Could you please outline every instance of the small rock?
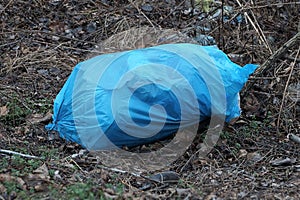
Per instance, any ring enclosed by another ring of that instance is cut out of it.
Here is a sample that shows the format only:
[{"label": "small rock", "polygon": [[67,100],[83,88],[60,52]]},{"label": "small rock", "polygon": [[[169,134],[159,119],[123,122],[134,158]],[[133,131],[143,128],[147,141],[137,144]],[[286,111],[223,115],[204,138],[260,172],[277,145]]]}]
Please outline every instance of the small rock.
[{"label": "small rock", "polygon": [[36,71],[38,72],[38,73],[42,75],[48,75],[48,70],[42,69]]},{"label": "small rock", "polygon": [[52,36],[52,40],[57,41],[61,38],[57,36]]},{"label": "small rock", "polygon": [[53,179],[56,180],[61,180],[62,178],[59,173],[59,170],[57,170],[54,172],[54,176]]},{"label": "small rock", "polygon": [[21,47],[18,45],[15,46],[11,49],[16,50],[17,50]]},{"label": "small rock", "polygon": [[190,8],[188,9],[183,11],[183,14],[186,15],[190,14],[192,12],[192,8]]},{"label": "small rock", "polygon": [[241,199],[245,197],[246,195],[247,197],[247,193],[243,191],[239,193],[237,194],[239,195],[237,195],[239,199]]},{"label": "small rock", "polygon": [[300,137],[294,134],[290,133],[291,134],[288,134],[287,138],[296,143],[300,144]]},{"label": "small rock", "polygon": [[102,3],[108,5],[110,4],[108,0],[101,0]]},{"label": "small rock", "polygon": [[141,8],[143,11],[150,12],[154,9],[153,8],[150,4],[145,4],[141,6]]},{"label": "small rock", "polygon": [[271,43],[275,43],[275,38],[271,36],[267,36],[267,40]]},{"label": "small rock", "polygon": [[221,176],[223,172],[221,171],[216,171],[216,174],[220,176],[220,174]]},{"label": "small rock", "polygon": [[213,179],[209,182],[211,182],[211,184],[215,185],[219,185],[219,182],[217,180]]},{"label": "small rock", "polygon": [[272,183],[271,186],[276,188],[280,187],[280,185],[276,183]]},{"label": "small rock", "polygon": [[176,191],[179,196],[185,195],[186,194],[190,192],[190,189],[182,188],[176,188]]},{"label": "small rock", "polygon": [[49,18],[46,18],[43,17],[39,18],[39,21],[42,23],[48,23],[50,21]]},{"label": "small rock", "polygon": [[78,34],[83,34],[84,32],[83,33],[83,28],[80,26],[72,30],[73,33]]},{"label": "small rock", "polygon": [[15,39],[15,35],[11,35],[10,34],[9,39],[14,40]]},{"label": "small rock", "polygon": [[250,198],[252,200],[257,200],[258,198],[258,196],[256,195],[251,195]]},{"label": "small rock", "polygon": [[57,67],[53,67],[49,69],[50,74],[53,75],[57,76],[60,72],[60,69],[56,68]]},{"label": "small rock", "polygon": [[51,4],[55,6],[60,4],[61,0],[51,0],[50,3]]},{"label": "small rock", "polygon": [[97,26],[95,22],[92,22],[88,24],[87,27],[87,31],[90,33],[92,33],[96,31]]},{"label": "small rock", "polygon": [[66,29],[65,32],[66,33],[68,34],[72,32],[72,30],[70,29]]},{"label": "small rock", "polygon": [[150,179],[156,182],[165,183],[174,183],[178,182],[179,178],[180,179],[179,175],[175,172],[171,171],[167,171],[163,172],[160,172],[162,173],[155,174],[149,177],[149,179]]},{"label": "small rock", "polygon": [[273,166],[286,166],[291,165],[295,163],[296,163],[296,159],[292,158],[294,159],[286,158],[283,159],[281,158],[278,159],[270,161],[270,164]]},{"label": "small rock", "polygon": [[216,43],[216,42],[213,37],[209,36],[210,35],[197,34],[197,35],[194,39],[201,45],[206,46],[211,45],[215,45]]},{"label": "small rock", "polygon": [[268,187],[269,184],[267,182],[263,182],[262,181],[261,186],[266,187]]}]

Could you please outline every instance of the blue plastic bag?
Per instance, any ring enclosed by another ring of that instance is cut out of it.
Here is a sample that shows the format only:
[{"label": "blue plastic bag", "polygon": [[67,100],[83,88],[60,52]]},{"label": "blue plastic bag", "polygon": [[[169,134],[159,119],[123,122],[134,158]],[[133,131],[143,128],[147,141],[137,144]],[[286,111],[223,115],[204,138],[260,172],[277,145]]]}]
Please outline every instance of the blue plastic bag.
[{"label": "blue plastic bag", "polygon": [[169,44],[153,47],[109,54],[100,55],[80,63],[76,66],[65,84],[55,99],[54,106],[53,122],[45,127],[46,129],[58,131],[61,137],[80,144],[91,151],[116,147],[140,145],[156,141],[171,135],[179,129],[195,124],[213,115],[223,115],[227,122],[240,115],[239,98],[238,94],[250,75],[256,69],[256,65],[248,64],[242,67],[230,61],[226,55],[215,46],[203,46],[183,43],[185,44]]}]

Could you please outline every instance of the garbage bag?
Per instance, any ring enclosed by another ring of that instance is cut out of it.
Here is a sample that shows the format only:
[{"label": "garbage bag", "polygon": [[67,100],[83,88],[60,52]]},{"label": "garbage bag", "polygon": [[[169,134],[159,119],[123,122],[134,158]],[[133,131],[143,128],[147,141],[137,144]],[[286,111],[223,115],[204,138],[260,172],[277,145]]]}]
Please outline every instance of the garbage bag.
[{"label": "garbage bag", "polygon": [[101,55],[92,58],[77,64],[55,100],[54,107],[53,122],[45,127],[46,129],[58,131],[61,137],[69,141],[75,142],[90,150],[96,150],[127,146],[134,146],[153,142],[167,137],[181,129],[197,123],[214,115],[222,115],[227,122],[240,115],[239,98],[239,93],[251,73],[253,73],[257,66],[252,64],[248,64],[242,67],[234,63],[220,50],[215,46],[203,46],[192,44],[184,43],[180,44],[168,44],[147,48]]}]

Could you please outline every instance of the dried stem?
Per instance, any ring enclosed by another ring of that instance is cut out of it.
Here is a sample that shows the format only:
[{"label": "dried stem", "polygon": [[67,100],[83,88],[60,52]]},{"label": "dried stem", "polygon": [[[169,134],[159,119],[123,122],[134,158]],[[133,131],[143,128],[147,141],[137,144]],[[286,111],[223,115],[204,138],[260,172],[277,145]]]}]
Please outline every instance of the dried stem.
[{"label": "dried stem", "polygon": [[292,64],[288,78],[286,83],[285,86],[283,94],[283,96],[280,108],[279,113],[277,120],[277,134],[279,131],[280,119],[284,103],[285,99],[288,86],[293,72],[295,65],[297,57],[298,58],[300,50],[300,47],[299,47],[297,52],[297,56],[296,54],[295,59],[293,63]]},{"label": "dried stem", "polygon": [[0,153],[9,154],[16,155],[27,158],[36,159],[42,159],[42,158],[35,156],[30,155],[17,152],[9,150],[1,149],[0,148]]}]

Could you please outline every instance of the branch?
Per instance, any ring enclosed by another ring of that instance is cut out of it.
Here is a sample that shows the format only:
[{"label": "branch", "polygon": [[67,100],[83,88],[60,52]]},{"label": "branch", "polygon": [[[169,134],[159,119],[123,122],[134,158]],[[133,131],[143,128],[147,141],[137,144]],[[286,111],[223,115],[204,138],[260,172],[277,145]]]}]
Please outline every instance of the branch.
[{"label": "branch", "polygon": [[255,75],[264,73],[275,61],[281,57],[282,57],[283,54],[298,42],[299,42],[300,38],[300,32],[297,33],[297,34],[288,41],[273,54],[258,68],[254,74]]},{"label": "branch", "polygon": [[21,153],[20,153],[13,151],[8,150],[0,149],[0,153],[10,154],[17,155],[23,157],[35,159],[42,159],[42,158],[35,156],[25,154]]},{"label": "branch", "polygon": [[[283,56],[284,52],[285,53],[292,47],[299,42],[300,38],[300,31],[299,29],[298,33],[289,40],[282,46],[273,54],[255,71],[253,76],[255,77],[259,75],[259,74],[263,74],[266,70],[270,70],[274,68],[276,66],[273,66],[274,62],[278,59]],[[241,97],[242,96],[244,96],[250,88],[254,85],[254,81],[249,83],[248,84],[242,93]]]}]

